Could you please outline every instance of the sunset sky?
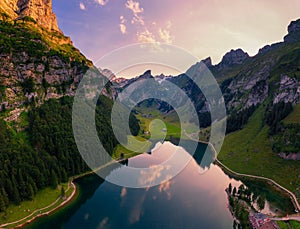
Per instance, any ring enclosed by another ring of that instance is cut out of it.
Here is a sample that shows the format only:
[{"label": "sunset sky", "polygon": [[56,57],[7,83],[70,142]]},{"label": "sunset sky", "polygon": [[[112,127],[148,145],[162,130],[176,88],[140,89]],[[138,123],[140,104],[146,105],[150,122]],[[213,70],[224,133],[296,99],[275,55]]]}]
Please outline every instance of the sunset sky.
[{"label": "sunset sky", "polygon": [[259,49],[265,45],[281,41],[287,33],[287,27],[290,21],[300,18],[300,0],[294,0],[285,1],[273,0],[178,0],[53,0],[53,8],[58,18],[59,26],[67,36],[71,37],[76,47],[80,49],[87,57],[95,62],[104,55],[123,46],[139,42],[156,42],[172,44],[184,48],[200,59],[211,56],[214,64],[218,63],[226,52],[232,49],[241,48],[251,55],[255,55]]}]

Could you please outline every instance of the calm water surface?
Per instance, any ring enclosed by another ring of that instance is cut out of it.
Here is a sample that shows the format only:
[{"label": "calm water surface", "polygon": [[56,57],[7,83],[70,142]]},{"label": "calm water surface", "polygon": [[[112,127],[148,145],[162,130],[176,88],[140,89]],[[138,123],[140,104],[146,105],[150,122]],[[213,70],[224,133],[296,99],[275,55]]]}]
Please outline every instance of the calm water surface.
[{"label": "calm water surface", "polygon": [[[222,228],[227,229],[232,228],[233,219],[228,208],[228,202],[225,190],[231,182],[233,186],[238,187],[242,182],[229,178],[217,165],[210,165],[209,169],[203,174],[203,170],[208,168],[200,168],[199,161],[202,157],[206,147],[200,143],[195,155],[184,170],[174,178],[158,186],[141,189],[136,189],[120,187],[104,181],[95,175],[88,176],[80,179],[76,182],[80,190],[80,194],[77,200],[66,208],[51,216],[38,219],[38,220],[28,228],[83,228],[87,229],[92,228],[109,228],[113,229],[126,228],[203,228]],[[151,154],[153,155],[145,154],[129,159],[128,166],[135,167],[141,167],[150,166],[165,158],[168,153],[168,148],[177,147],[167,141],[162,146]],[[271,212],[279,207],[270,206],[273,205],[267,201],[264,211]],[[112,170],[109,176],[122,173],[122,167]]]}]

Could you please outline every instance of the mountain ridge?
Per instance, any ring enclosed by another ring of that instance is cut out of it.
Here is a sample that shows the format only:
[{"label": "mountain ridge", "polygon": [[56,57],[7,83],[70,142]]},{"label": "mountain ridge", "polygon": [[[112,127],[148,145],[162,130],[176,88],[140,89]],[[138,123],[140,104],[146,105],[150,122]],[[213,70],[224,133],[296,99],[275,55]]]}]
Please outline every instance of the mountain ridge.
[{"label": "mountain ridge", "polygon": [[62,33],[58,26],[56,15],[52,12],[52,0],[1,0],[0,4],[0,8],[3,11],[1,15],[2,19],[21,20],[27,19],[37,23],[40,26],[50,31],[53,30]]}]

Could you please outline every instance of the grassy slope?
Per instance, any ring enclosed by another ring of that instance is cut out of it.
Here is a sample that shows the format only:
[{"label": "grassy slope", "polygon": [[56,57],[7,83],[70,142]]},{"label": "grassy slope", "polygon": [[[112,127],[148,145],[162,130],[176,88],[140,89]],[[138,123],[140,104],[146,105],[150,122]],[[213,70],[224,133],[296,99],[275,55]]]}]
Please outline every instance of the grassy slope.
[{"label": "grassy slope", "polygon": [[281,229],[299,229],[300,227],[300,222],[296,221],[290,221],[286,222],[282,221],[277,221],[277,223]]},{"label": "grassy slope", "polygon": [[[19,220],[29,215],[34,211],[37,209],[40,209],[45,207],[51,204],[60,197],[61,193],[60,189],[62,185],[63,185],[65,190],[67,190],[69,184],[65,183],[58,186],[58,188],[54,189],[50,188],[46,188],[40,191],[35,195],[34,199],[30,201],[30,200],[23,201],[19,206],[12,204],[6,209],[6,217],[4,212],[0,213],[0,224],[3,224]],[[60,204],[63,200],[62,198],[61,200],[56,203],[58,204],[56,204],[50,208],[46,209],[41,212],[46,212],[54,208]],[[73,190],[72,187],[66,193],[66,197],[70,196]],[[17,225],[20,224],[19,222]],[[39,213],[35,214],[36,215]]]},{"label": "grassy slope", "polygon": [[[272,179],[295,193],[299,200],[300,198],[300,179],[299,181],[300,170],[299,161],[286,161],[277,156],[272,150],[270,141],[268,137],[268,127],[263,126],[262,122],[263,118],[263,109],[262,105],[253,115],[244,129],[237,131],[226,136],[223,146],[219,155],[218,156],[219,160],[227,166],[237,172],[267,177]],[[295,113],[290,116],[295,116]]]},{"label": "grassy slope", "polygon": [[300,123],[300,104],[297,104],[294,108],[293,112],[287,116],[284,120],[285,125],[286,124],[291,123]]}]

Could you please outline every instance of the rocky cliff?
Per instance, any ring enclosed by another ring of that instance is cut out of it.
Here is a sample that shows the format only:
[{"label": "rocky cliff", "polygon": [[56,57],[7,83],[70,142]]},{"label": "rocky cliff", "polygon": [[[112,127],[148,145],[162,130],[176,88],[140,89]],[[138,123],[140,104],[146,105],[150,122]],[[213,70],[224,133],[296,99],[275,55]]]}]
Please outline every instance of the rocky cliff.
[{"label": "rocky cliff", "polygon": [[[22,111],[27,110],[32,106],[41,105],[47,100],[53,98],[57,98],[68,95],[73,96],[79,82],[88,68],[93,66],[91,61],[87,60],[73,45],[70,39],[62,34],[58,28],[56,18],[52,11],[52,0],[14,0],[16,1],[1,0],[0,5],[4,17],[0,22],[0,110],[5,111],[5,120],[10,121],[17,120]],[[23,18],[27,16],[35,20],[36,24],[29,20],[17,20],[17,23],[7,18]]]},{"label": "rocky cliff", "polygon": [[300,19],[299,19],[295,21],[292,21],[288,27],[288,35],[284,37],[284,41],[287,42],[295,42],[299,41],[300,31]]},{"label": "rocky cliff", "polygon": [[26,19],[30,18],[34,20],[38,25],[48,30],[60,31],[57,22],[56,16],[52,10],[52,0],[1,0],[0,5],[0,10],[2,10],[2,17],[8,17],[13,20],[20,19]]}]

